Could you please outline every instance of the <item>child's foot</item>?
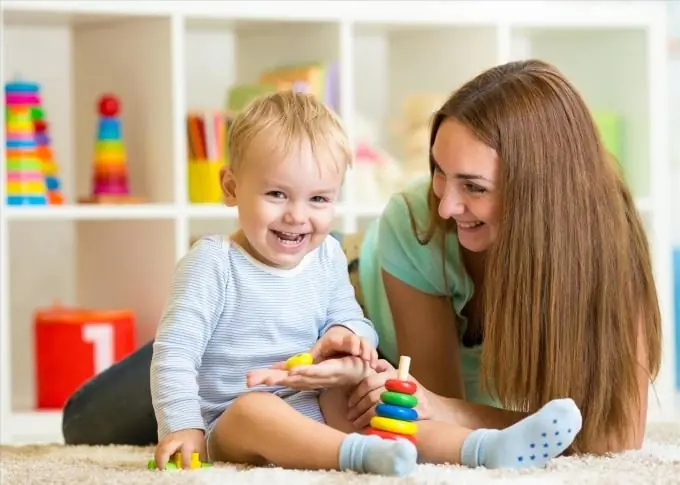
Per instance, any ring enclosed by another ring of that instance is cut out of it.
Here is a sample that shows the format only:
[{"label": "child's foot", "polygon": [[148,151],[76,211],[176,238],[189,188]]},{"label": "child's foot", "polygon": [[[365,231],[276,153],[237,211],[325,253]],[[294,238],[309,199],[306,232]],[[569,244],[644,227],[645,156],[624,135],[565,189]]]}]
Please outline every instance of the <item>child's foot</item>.
[{"label": "child's foot", "polygon": [[341,445],[339,456],[339,469],[344,470],[353,470],[360,473],[369,473],[382,475],[403,476],[410,474],[417,464],[417,449],[409,440],[385,440],[377,436],[370,436],[353,433],[346,436]]},{"label": "child's foot", "polygon": [[541,467],[549,460],[559,455],[572,444],[582,425],[582,415],[572,399],[557,399],[548,403],[537,412],[512,426],[503,430],[480,429],[473,431],[466,439],[461,450],[461,461],[464,466],[474,467],[481,466],[489,468],[510,468]]}]

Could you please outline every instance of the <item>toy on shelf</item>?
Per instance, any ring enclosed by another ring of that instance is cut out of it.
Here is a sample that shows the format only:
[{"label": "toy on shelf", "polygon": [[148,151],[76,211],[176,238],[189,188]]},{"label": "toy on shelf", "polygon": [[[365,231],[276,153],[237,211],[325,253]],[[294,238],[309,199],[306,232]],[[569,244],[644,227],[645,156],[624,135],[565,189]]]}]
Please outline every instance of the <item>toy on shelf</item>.
[{"label": "toy on shelf", "polygon": [[[207,468],[212,466],[212,464],[200,461],[199,453],[195,452],[191,454],[189,469],[194,469]],[[173,458],[165,465],[165,470],[179,470],[183,469],[182,462],[182,457],[181,452],[177,452]],[[153,470],[157,469],[156,461],[152,459],[148,461],[147,467],[149,470]]]},{"label": "toy on shelf", "polygon": [[98,104],[99,117],[94,151],[92,189],[91,197],[79,200],[86,203],[138,203],[141,199],[130,196],[126,149],[122,138],[121,121],[119,115],[121,105],[117,97],[109,94],[100,97]]},{"label": "toy on shelf", "polygon": [[215,204],[223,201],[223,196],[220,184],[220,172],[223,166],[228,163],[226,141],[231,119],[230,115],[222,111],[214,111],[210,112],[189,112],[186,117],[187,139],[188,175],[187,179],[189,200],[192,203],[210,203]]},{"label": "toy on shelf", "polygon": [[415,436],[417,432],[417,426],[418,414],[415,408],[418,402],[417,397],[414,395],[417,389],[415,382],[407,380],[410,364],[410,357],[401,356],[399,366],[397,379],[391,379],[386,382],[386,391],[381,394],[381,402],[376,408],[376,416],[372,417],[370,422],[371,426],[364,433],[379,436],[385,439],[407,439],[415,444]]},{"label": "toy on shelf", "polygon": [[123,309],[111,310],[69,307],[56,303],[49,307],[36,309],[33,319],[35,384],[36,405],[38,409],[62,409],[71,395],[85,382],[135,351],[135,315],[132,311]]},{"label": "toy on shelf", "polygon": [[401,146],[401,152],[399,156],[402,162],[403,175],[405,184],[420,176],[429,176],[428,164],[423,162],[429,159],[430,144],[430,125],[434,115],[447,98],[448,93],[424,93],[410,95],[405,98],[402,105],[402,114],[399,121],[394,126],[394,141]]},{"label": "toy on shelf", "polygon": [[42,106],[38,105],[32,109],[37,145],[37,150],[38,158],[40,159],[46,186],[48,203],[51,205],[60,205],[64,203],[59,175],[59,169],[54,158],[49,135],[48,126]]},{"label": "toy on shelf", "polygon": [[32,111],[32,107],[39,104],[38,86],[34,83],[20,81],[7,83],[5,87],[6,115],[6,195],[8,205],[47,205],[47,200],[45,182],[37,148],[37,144]]}]

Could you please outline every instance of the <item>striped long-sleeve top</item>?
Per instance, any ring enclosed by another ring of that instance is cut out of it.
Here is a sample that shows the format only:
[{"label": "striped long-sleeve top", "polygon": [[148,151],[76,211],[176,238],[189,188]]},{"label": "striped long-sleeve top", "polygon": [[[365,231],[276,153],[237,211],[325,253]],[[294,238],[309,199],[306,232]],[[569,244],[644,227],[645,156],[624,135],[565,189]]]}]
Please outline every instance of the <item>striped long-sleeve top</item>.
[{"label": "striped long-sleeve top", "polygon": [[[295,354],[308,351],[325,332],[334,325],[342,325],[368,340],[376,347],[378,338],[371,322],[365,318],[357,301],[348,275],[346,258],[337,240],[329,236],[320,247],[308,254],[298,266],[288,271],[265,266],[245,252],[241,247],[220,236],[209,236],[198,241],[177,265],[170,292],[156,335],[151,366],[151,393],[158,426],[159,439],[171,432],[192,428],[208,430],[234,399],[252,390],[246,387],[246,373],[252,369],[266,368]],[[277,391],[280,387],[257,387],[258,391],[266,390]]]}]

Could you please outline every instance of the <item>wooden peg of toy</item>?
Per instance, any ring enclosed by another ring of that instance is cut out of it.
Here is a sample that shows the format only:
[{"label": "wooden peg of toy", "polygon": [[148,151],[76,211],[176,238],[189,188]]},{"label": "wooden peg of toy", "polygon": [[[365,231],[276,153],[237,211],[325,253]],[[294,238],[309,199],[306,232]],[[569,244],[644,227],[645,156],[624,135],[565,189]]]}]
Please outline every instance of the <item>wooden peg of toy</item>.
[{"label": "wooden peg of toy", "polygon": [[407,381],[408,379],[411,358],[407,356],[400,356],[399,365],[397,373],[397,379],[401,381]]}]

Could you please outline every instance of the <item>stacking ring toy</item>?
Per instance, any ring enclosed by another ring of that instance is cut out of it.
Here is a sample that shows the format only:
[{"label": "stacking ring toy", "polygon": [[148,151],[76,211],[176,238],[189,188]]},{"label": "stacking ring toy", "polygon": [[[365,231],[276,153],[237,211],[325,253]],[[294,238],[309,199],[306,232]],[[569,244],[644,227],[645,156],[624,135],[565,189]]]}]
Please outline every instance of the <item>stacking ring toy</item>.
[{"label": "stacking ring toy", "polygon": [[376,412],[377,416],[393,419],[404,421],[414,421],[418,420],[418,414],[415,409],[397,406],[392,405],[383,403],[376,406]]},{"label": "stacking ring toy", "polygon": [[391,391],[404,394],[413,395],[416,391],[417,387],[415,382],[409,381],[402,381],[394,379],[389,379],[391,380],[387,380],[385,386],[388,391]]},{"label": "stacking ring toy", "polygon": [[417,432],[417,424],[413,422],[402,421],[378,416],[371,417],[370,423],[372,427],[382,431],[390,432],[405,435],[415,435]]},{"label": "stacking ring toy", "polygon": [[286,361],[286,365],[287,369],[291,369],[295,367],[300,366],[311,365],[313,362],[313,357],[308,353],[301,353],[293,356]]},{"label": "stacking ring toy", "polygon": [[416,444],[416,440],[415,436],[411,435],[402,435],[373,428],[368,428],[364,431],[366,435],[371,435],[378,436],[383,439],[390,439],[394,440],[399,439],[404,439]]},{"label": "stacking ring toy", "polygon": [[384,403],[407,408],[413,408],[417,405],[418,399],[413,395],[403,394],[390,391],[386,391],[381,394],[381,399]]}]

